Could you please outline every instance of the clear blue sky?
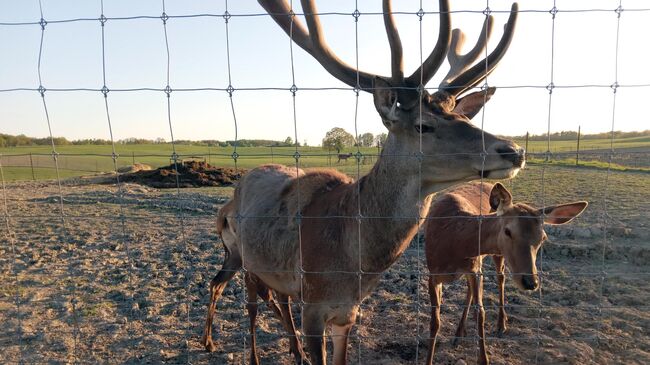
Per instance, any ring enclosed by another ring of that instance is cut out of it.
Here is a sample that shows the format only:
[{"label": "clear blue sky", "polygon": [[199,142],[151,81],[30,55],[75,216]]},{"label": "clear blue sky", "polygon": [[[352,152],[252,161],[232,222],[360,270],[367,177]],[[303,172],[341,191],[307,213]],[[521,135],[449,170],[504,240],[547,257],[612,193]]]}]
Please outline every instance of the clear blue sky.
[{"label": "clear blue sky", "polygon": [[[509,135],[546,132],[548,125],[548,91],[544,89],[551,77],[551,0],[521,0],[520,10],[541,10],[521,13],[512,47],[488,82],[500,88],[487,107],[484,121],[479,115],[474,121],[490,132]],[[610,85],[615,81],[616,0],[557,0],[557,9],[607,9],[611,11],[561,12],[556,16],[554,84],[558,86],[575,85]],[[292,83],[288,36],[267,16],[236,16],[229,20],[232,85],[236,88],[274,87],[289,88]],[[141,20],[109,20],[106,24],[106,72],[108,89],[150,87],[163,89],[166,83],[166,53],[161,19]],[[227,87],[225,20],[200,17],[168,20],[171,88]],[[47,88],[102,88],[101,28],[99,20],[46,25],[42,63],[43,85]],[[228,95],[222,91],[172,92],[171,107],[175,138],[182,139],[234,139],[234,126]],[[282,139],[295,135],[290,91],[237,91],[233,97],[240,138]],[[583,132],[600,132],[612,129],[612,89],[587,87],[554,89],[552,103],[550,131],[575,130],[581,125]],[[116,139],[133,137],[170,139],[164,92],[109,92],[109,106]],[[299,90],[296,97],[298,140],[318,145],[327,130],[338,126],[354,132],[355,97],[353,91]],[[100,92],[46,92],[54,135],[70,138],[108,138],[108,127]],[[620,26],[618,81],[621,85],[650,84],[650,41],[650,11],[629,11],[650,6],[646,0],[624,0]],[[41,26],[0,26],[0,89],[38,87],[37,64]],[[33,91],[0,93],[0,133],[48,136],[40,95]],[[380,74],[389,73],[389,50],[380,15],[361,15],[358,25],[359,69]],[[614,129],[620,130],[650,129],[646,113],[636,110],[650,100],[650,87],[619,88]],[[343,60],[355,64],[355,24],[352,15],[321,16],[327,41]],[[295,76],[297,88],[344,87],[301,49],[294,47]],[[48,21],[77,18],[100,18],[100,0],[42,0],[44,16]],[[452,11],[473,10],[480,13],[453,13],[452,27],[460,27],[467,33],[469,49],[480,32],[486,1],[453,0]],[[418,66],[420,30],[417,15],[400,15],[396,18],[405,49],[405,68],[409,73]],[[144,15],[161,16],[161,0],[105,0],[104,13],[108,18]],[[0,1],[0,22],[39,21],[38,0]],[[226,9],[225,1],[165,1],[168,15],[223,14]],[[359,98],[358,132],[385,132],[368,93]],[[437,38],[438,17],[432,14],[424,17],[422,38],[425,57]],[[230,0],[227,11],[239,15],[263,13],[255,0]],[[355,1],[347,0],[317,1],[319,11],[353,13]],[[394,0],[394,11],[418,12],[418,0]],[[360,12],[381,12],[380,0],[359,0]],[[492,38],[496,44],[508,14],[496,13],[497,22]],[[491,10],[508,11],[511,1],[490,0]],[[424,11],[437,11],[437,1],[424,1]],[[443,68],[428,86],[435,87],[447,70]],[[518,88],[514,86],[537,86],[542,88]]]}]

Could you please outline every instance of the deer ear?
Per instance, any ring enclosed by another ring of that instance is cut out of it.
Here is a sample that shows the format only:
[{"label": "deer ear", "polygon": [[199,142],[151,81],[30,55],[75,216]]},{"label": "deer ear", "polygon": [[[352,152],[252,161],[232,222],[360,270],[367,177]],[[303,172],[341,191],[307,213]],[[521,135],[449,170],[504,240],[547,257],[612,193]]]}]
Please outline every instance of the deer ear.
[{"label": "deer ear", "polygon": [[386,127],[391,130],[394,124],[400,120],[400,115],[402,112],[398,106],[397,101],[398,96],[397,91],[393,89],[389,82],[383,78],[378,76],[374,78],[373,92],[374,102],[376,109],[380,115]]},{"label": "deer ear", "polygon": [[466,116],[468,119],[472,119],[481,109],[489,99],[493,96],[497,88],[493,87],[488,87],[487,91],[480,91],[471,93],[463,97],[456,101],[456,105],[452,112]]},{"label": "deer ear", "polygon": [[544,214],[544,224],[559,225],[564,224],[569,222],[579,215],[585,210],[588,205],[588,202],[584,201],[577,202],[559,205],[545,207],[538,210],[539,214]]},{"label": "deer ear", "polygon": [[493,187],[490,193],[490,206],[492,210],[497,212],[497,216],[498,215],[502,214],[502,209],[512,204],[512,196],[510,192],[500,183],[496,183]]}]

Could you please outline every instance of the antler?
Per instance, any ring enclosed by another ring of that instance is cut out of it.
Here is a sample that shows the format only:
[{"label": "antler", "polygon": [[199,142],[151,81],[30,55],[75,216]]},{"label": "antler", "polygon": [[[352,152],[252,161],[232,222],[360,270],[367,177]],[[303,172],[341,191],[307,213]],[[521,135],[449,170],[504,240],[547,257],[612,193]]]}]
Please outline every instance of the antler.
[{"label": "antler", "polygon": [[[426,85],[438,70],[448,52],[451,43],[452,51],[448,57],[452,68],[441,85],[453,95],[458,95],[477,84],[491,72],[505,53],[512,39],[517,15],[517,3],[513,4],[503,36],[497,47],[487,58],[470,68],[470,66],[485,48],[492,26],[492,16],[487,19],[478,42],[470,52],[462,57],[459,52],[465,38],[460,30],[455,29],[452,38],[449,0],[439,0],[439,11],[440,23],[438,40],[431,53],[417,70],[407,78],[404,77],[402,44],[393,17],[390,0],[382,0],[383,17],[391,51],[391,71],[390,84],[398,89],[398,100],[407,107],[418,99],[416,87],[421,84]],[[301,0],[307,26],[307,30],[298,20],[286,0],[258,0],[259,3],[282,29],[291,37],[294,42],[310,54],[332,75],[349,86],[370,92],[373,86],[376,75],[358,70],[339,59],[325,42],[319,17],[313,0]]]},{"label": "antler", "polygon": [[455,96],[462,94],[464,91],[475,86],[487,77],[494,69],[506,52],[512,40],[516,23],[518,12],[518,3],[513,3],[511,9],[509,18],[504,27],[504,33],[497,46],[488,56],[476,64],[472,68],[467,69],[478,56],[485,48],[490,35],[493,21],[491,16],[486,20],[487,24],[484,23],[483,30],[475,47],[464,56],[460,56],[458,52],[461,48],[464,37],[461,30],[455,29],[452,41],[452,51],[448,57],[451,65],[451,69],[440,86]]},{"label": "antler", "polygon": [[360,71],[350,66],[337,57],[327,45],[324,38],[320,21],[316,8],[312,0],[301,0],[309,32],[307,32],[298,19],[293,18],[295,15],[285,0],[258,0],[258,2],[285,32],[291,37],[294,42],[314,57],[328,72],[341,81],[352,87],[357,87],[357,74],[358,76],[358,85],[361,89],[370,90],[373,86],[373,80],[376,75]]},{"label": "antler", "polygon": [[439,88],[446,88],[454,78],[456,78],[468,69],[476,60],[485,49],[486,47],[492,31],[494,18],[490,16],[485,19],[480,36],[476,44],[469,52],[461,56],[460,51],[465,41],[465,35],[462,30],[457,28],[452,31],[451,45],[447,55],[448,61],[451,67],[449,71],[441,83]]}]

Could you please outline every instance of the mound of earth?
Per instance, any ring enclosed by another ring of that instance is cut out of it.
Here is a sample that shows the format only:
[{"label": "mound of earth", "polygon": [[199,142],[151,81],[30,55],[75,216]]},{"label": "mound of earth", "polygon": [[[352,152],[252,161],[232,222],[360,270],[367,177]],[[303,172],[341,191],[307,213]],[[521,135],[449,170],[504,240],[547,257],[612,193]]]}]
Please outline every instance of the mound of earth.
[{"label": "mound of earth", "polygon": [[118,169],[118,173],[131,173],[140,171],[145,170],[152,170],[153,168],[147,164],[135,163],[135,164],[119,168]]},{"label": "mound of earth", "polygon": [[184,188],[190,187],[213,186],[229,186],[235,183],[245,172],[245,170],[228,168],[214,167],[203,161],[185,161],[177,165],[177,172],[174,165],[165,166],[154,170],[143,170],[122,174],[121,181],[141,184],[157,188],[176,188],[178,178],[178,186]]}]

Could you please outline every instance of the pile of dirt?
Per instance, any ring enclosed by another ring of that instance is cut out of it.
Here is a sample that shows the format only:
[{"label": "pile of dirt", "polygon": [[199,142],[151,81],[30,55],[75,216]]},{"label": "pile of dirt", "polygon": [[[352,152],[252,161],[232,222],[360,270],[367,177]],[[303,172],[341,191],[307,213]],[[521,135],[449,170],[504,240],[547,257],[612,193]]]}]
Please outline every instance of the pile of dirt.
[{"label": "pile of dirt", "polygon": [[138,163],[135,163],[135,164],[119,168],[118,169],[118,173],[129,173],[136,172],[144,170],[150,170],[154,169],[150,166],[145,164]]},{"label": "pile of dirt", "polygon": [[123,174],[120,181],[140,184],[158,188],[176,188],[178,178],[178,186],[182,188],[208,186],[229,186],[235,183],[247,171],[240,169],[236,170],[231,168],[226,168],[214,167],[203,161],[186,161],[177,164],[177,171],[174,164],[153,170],[144,170]]}]

